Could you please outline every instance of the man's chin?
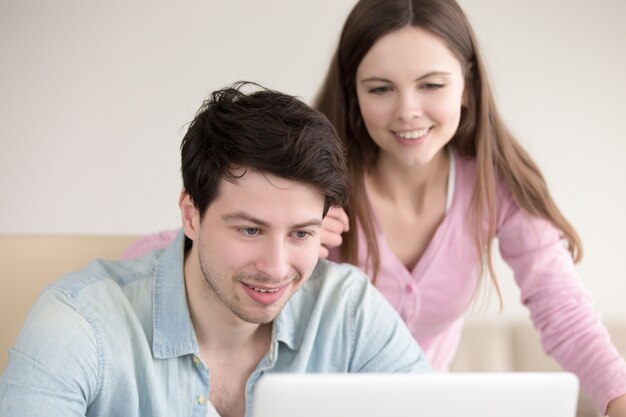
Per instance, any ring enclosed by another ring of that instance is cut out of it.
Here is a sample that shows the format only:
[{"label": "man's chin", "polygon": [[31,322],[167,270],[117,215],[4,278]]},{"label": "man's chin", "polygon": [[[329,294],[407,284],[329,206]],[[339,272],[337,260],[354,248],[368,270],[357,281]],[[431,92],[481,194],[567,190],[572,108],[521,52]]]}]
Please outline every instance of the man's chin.
[{"label": "man's chin", "polygon": [[280,308],[272,308],[270,312],[269,310],[263,311],[258,311],[243,313],[238,315],[240,319],[249,323],[262,325],[263,324],[267,324],[273,322],[280,312],[284,306],[280,306]]}]

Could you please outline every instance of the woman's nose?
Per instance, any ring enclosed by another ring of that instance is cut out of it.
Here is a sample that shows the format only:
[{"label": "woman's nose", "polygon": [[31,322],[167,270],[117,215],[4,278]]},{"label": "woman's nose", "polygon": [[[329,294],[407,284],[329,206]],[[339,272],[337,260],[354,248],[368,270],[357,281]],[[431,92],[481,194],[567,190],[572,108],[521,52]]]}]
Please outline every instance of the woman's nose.
[{"label": "woman's nose", "polygon": [[414,119],[420,117],[422,114],[421,100],[415,93],[411,92],[412,93],[405,93],[398,95],[398,98],[396,106],[396,116],[400,121],[405,122],[409,122]]}]

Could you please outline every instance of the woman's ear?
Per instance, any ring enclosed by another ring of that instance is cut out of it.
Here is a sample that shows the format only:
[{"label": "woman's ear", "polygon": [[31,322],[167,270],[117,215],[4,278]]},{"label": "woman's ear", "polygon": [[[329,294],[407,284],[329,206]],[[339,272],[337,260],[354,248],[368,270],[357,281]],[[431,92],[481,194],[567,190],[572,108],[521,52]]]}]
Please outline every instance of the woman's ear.
[{"label": "woman's ear", "polygon": [[190,239],[195,241],[199,232],[200,217],[197,209],[191,197],[187,194],[185,190],[182,190],[180,195],[179,202],[184,233]]}]

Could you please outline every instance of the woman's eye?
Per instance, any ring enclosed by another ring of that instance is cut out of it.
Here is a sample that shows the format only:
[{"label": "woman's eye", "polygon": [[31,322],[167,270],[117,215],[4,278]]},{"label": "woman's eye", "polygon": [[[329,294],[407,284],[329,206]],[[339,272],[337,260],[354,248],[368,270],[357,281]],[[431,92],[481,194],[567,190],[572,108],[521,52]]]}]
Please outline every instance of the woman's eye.
[{"label": "woman's eye", "polygon": [[241,228],[239,229],[241,233],[247,236],[257,236],[259,233],[260,235],[260,230],[258,228],[248,227],[244,227],[246,228]]},{"label": "woman's eye", "polygon": [[443,88],[446,85],[442,84],[432,83],[426,83],[428,84],[424,84],[423,87],[424,88],[428,90],[435,90]]},{"label": "woman's eye", "polygon": [[374,87],[369,89],[368,92],[372,94],[376,94],[378,95],[383,94],[389,91],[391,91],[391,87],[389,86],[381,86],[377,87]]}]

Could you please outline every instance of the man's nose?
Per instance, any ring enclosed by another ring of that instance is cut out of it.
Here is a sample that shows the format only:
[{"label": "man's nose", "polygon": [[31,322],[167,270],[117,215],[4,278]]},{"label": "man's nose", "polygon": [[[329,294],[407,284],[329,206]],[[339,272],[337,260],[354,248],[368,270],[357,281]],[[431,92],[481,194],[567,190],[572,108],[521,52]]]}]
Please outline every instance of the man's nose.
[{"label": "man's nose", "polygon": [[290,269],[288,247],[282,239],[278,239],[274,240],[269,240],[265,243],[257,261],[257,267],[258,271],[266,275],[273,280],[279,281],[284,279],[288,274]]}]

